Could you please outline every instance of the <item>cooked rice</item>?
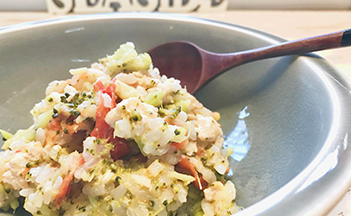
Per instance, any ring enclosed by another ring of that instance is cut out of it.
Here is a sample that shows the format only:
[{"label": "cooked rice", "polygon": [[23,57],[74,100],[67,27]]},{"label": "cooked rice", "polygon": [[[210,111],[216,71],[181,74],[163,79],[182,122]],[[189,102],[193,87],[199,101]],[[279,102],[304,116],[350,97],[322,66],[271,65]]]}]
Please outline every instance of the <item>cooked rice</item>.
[{"label": "cooked rice", "polygon": [[113,55],[99,60],[88,68],[71,69],[72,79],[51,82],[46,90],[46,97],[31,110],[35,124],[25,130],[20,130],[14,135],[1,131],[7,140],[0,155],[0,207],[6,210],[10,208],[17,209],[19,196],[25,198],[24,208],[33,215],[126,215],[131,216],[162,215],[231,215],[238,211],[235,201],[235,188],[233,183],[223,178],[229,169],[228,157],[233,150],[222,148],[223,134],[218,121],[220,115],[207,109],[181,86],[179,80],[160,75],[158,69],[153,67],[148,54],[137,54],[132,43],[123,44]]}]

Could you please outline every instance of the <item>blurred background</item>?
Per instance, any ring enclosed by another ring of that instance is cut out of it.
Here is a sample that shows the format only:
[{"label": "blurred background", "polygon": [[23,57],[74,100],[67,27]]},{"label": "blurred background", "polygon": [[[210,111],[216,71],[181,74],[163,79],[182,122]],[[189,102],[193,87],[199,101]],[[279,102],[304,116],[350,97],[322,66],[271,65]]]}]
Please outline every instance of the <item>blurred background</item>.
[{"label": "blurred background", "polygon": [[[182,0],[184,4],[198,2],[212,2],[212,5],[225,5],[225,10],[239,10],[243,9],[252,10],[260,9],[271,10],[351,10],[351,0]],[[105,3],[107,2],[118,7],[118,5],[127,3],[130,0],[0,0],[0,11],[48,11],[49,4],[53,4],[62,9],[65,4],[69,6],[73,2],[83,2],[97,9],[99,4]],[[138,1],[142,5],[152,4],[154,2],[166,2],[163,0],[134,0],[129,2]],[[171,4],[175,0],[165,0]]]}]

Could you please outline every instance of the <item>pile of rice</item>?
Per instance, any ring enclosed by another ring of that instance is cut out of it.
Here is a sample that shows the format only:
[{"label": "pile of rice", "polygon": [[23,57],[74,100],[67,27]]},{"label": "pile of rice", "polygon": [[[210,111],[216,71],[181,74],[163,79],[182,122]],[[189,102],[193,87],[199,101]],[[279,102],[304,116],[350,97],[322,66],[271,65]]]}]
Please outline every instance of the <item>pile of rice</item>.
[{"label": "pile of rice", "polygon": [[0,207],[6,210],[10,208],[15,209],[19,206],[18,197],[25,197],[24,208],[33,215],[117,215],[139,216],[196,215],[218,216],[230,215],[238,211],[235,201],[235,188],[233,182],[225,180],[224,176],[229,171],[228,156],[232,154],[232,149],[222,149],[223,140],[221,128],[217,121],[220,115],[207,109],[181,86],[179,80],[160,75],[158,69],[153,68],[150,56],[146,53],[140,55],[136,52],[132,43],[122,44],[114,54],[100,60],[89,68],[71,69],[72,79],[51,82],[46,89],[46,97],[31,110],[35,123],[27,130],[20,130],[13,135],[5,131],[1,130],[5,140],[0,156]]}]

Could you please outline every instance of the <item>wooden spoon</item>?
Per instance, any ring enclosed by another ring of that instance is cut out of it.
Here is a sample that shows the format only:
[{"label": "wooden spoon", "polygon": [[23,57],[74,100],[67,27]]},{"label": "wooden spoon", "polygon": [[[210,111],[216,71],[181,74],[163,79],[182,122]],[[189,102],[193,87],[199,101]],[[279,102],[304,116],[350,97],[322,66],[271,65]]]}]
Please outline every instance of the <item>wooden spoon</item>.
[{"label": "wooden spoon", "polygon": [[152,49],[148,52],[152,59],[154,66],[160,69],[160,72],[170,77],[174,77],[180,80],[190,93],[193,93],[209,80],[234,67],[245,63],[268,58],[289,55],[298,55],[316,51],[343,47],[351,45],[351,29],[347,30],[298,40],[290,41],[261,48],[238,52],[221,54],[207,51],[190,42],[184,41],[166,43]]}]

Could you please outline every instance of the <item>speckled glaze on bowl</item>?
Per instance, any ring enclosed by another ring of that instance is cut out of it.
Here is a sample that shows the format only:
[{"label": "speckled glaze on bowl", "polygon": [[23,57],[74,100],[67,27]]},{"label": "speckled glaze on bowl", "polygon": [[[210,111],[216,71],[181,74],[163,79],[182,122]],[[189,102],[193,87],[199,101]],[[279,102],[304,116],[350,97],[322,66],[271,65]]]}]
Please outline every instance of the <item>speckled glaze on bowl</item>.
[{"label": "speckled glaze on bowl", "polygon": [[[351,104],[350,85],[345,78],[323,59],[315,55],[291,56],[260,61],[237,67],[215,79],[195,94],[204,105],[221,113],[221,122],[225,136],[225,145],[233,147],[235,152],[231,158],[231,171],[229,177],[236,183],[237,193],[237,203],[245,208],[239,215],[325,215],[345,193],[351,182],[351,152],[348,135],[351,130],[351,116],[349,110]],[[28,127],[32,122],[29,112],[33,105],[44,97],[44,91],[48,83],[55,79],[65,79],[69,77],[68,69],[87,66],[101,57],[111,53],[122,43],[133,41],[140,52],[169,41],[188,40],[208,50],[216,52],[231,52],[249,49],[277,43],[284,40],[268,34],[243,27],[183,16],[162,14],[116,13],[110,14],[88,15],[23,24],[0,29],[0,128],[13,132],[18,129]]]}]

